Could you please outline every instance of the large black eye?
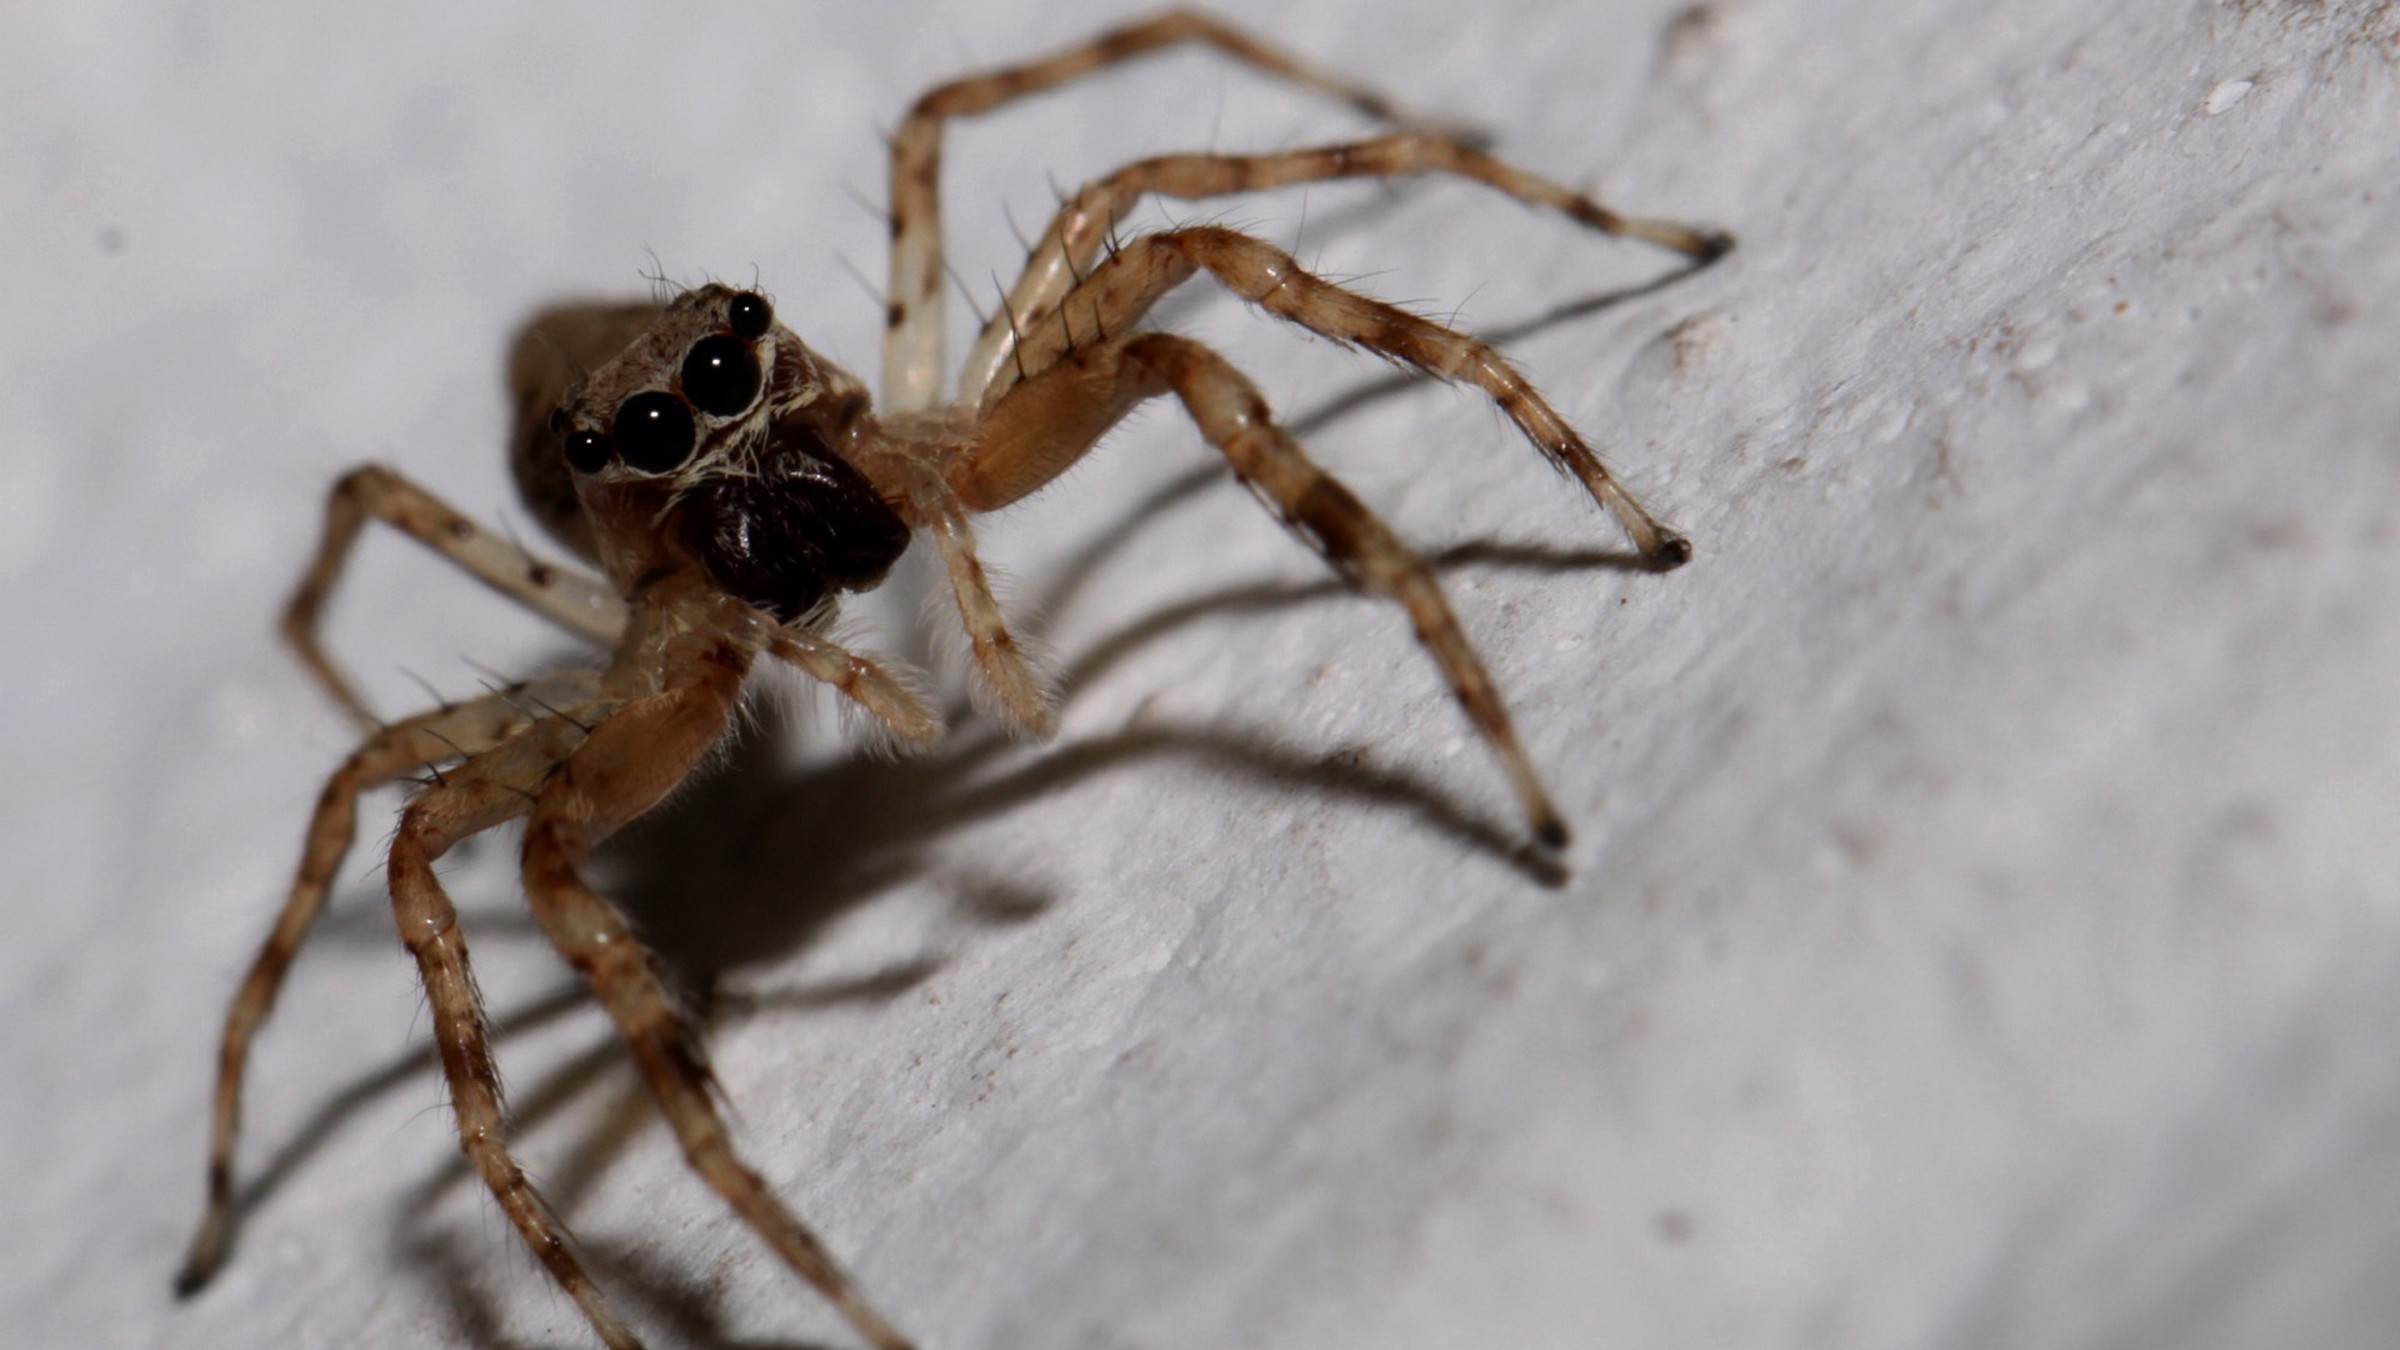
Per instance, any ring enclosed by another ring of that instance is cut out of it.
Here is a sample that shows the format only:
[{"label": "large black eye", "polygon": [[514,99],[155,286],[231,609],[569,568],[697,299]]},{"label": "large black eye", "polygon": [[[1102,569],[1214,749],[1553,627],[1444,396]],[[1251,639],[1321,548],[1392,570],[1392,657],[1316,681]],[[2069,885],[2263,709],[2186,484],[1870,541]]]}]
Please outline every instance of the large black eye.
[{"label": "large black eye", "polygon": [[773,320],[772,307],[765,297],[755,292],[745,291],[736,294],[728,305],[728,324],[734,333],[746,339],[755,339],[765,334]]},{"label": "large black eye", "polygon": [[607,437],[600,432],[589,430],[577,430],[564,435],[562,443],[567,461],[574,470],[587,474],[597,473],[608,464],[611,454],[611,448]]},{"label": "large black eye", "polygon": [[720,334],[701,339],[690,348],[681,370],[682,387],[685,397],[701,411],[716,416],[732,416],[748,408],[757,395],[761,380],[761,370],[747,343],[739,338]]},{"label": "large black eye", "polygon": [[672,471],[689,458],[695,446],[695,431],[692,416],[682,400],[661,390],[634,395],[618,407],[613,429],[615,445],[628,466],[643,473],[657,474]]}]

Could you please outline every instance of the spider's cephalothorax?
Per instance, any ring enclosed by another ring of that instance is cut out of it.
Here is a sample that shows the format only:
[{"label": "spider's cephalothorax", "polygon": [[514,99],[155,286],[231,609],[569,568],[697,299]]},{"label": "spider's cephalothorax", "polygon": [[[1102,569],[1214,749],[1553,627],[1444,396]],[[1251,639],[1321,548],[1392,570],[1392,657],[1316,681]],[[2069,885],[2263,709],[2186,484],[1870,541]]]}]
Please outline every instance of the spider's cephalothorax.
[{"label": "spider's cephalothorax", "polygon": [[[1731,247],[1724,234],[1630,217],[1398,114],[1388,101],[1198,13],[1173,10],[1039,60],[943,84],[918,100],[892,138],[892,263],[880,418],[859,382],[808,350],[757,292],[709,284],[664,303],[563,304],[535,316],[512,350],[513,468],[521,496],[547,529],[602,576],[542,560],[381,465],[355,469],[334,488],[317,557],[285,612],[286,637],[365,734],[321,795],[292,892],[229,1011],[216,1078],[206,1212],[178,1285],[196,1290],[224,1259],[233,1211],[233,1154],[246,1052],[351,846],[362,791],[430,770],[392,835],[385,867],[400,932],[423,980],[462,1147],[503,1211],[608,1346],[639,1344],[590,1277],[562,1225],[515,1162],[469,955],[435,863],[464,839],[521,818],[525,897],[542,930],[606,1007],[693,1169],[879,1350],[908,1345],[732,1146],[697,1039],[623,915],[581,875],[592,848],[659,802],[704,762],[729,725],[751,666],[768,657],[831,686],[902,744],[928,744],[942,728],[905,673],[827,636],[839,594],[873,587],[919,531],[938,549],[981,681],[1005,723],[1039,735],[1054,715],[1046,684],[1009,630],[975,549],[971,518],[1039,491],[1084,455],[1136,404],[1172,397],[1231,469],[1299,540],[1360,591],[1395,603],[1505,773],[1537,847],[1562,848],[1567,830],[1433,573],[1357,496],[1314,464],[1243,374],[1206,345],[1141,326],[1159,299],[1202,273],[1283,322],[1484,392],[1543,456],[1616,519],[1653,568],[1681,565],[1691,547],[1625,491],[1581,435],[1489,344],[1313,275],[1273,243],[1214,224],[1116,238],[1124,213],[1148,195],[1197,200],[1323,180],[1445,174],[1480,183],[1591,228],[1664,246],[1699,267]],[[1131,163],[1067,197],[966,358],[954,394],[944,388],[938,165],[942,126],[1144,53],[1188,41],[1337,99],[1393,129],[1349,143],[1261,154],[1168,155]],[[598,667],[568,669],[387,724],[374,716],[319,641],[320,616],[361,528],[372,519],[390,524],[608,654]]]},{"label": "spider's cephalothorax", "polygon": [[838,592],[871,589],[910,542],[909,525],[844,452],[875,434],[865,389],[846,373],[819,358],[775,319],[770,301],[758,292],[711,285],[688,292],[659,311],[649,330],[569,390],[546,424],[571,475],[578,517],[591,526],[595,559],[627,593],[688,563],[699,565],[718,588],[789,624],[812,615]]}]

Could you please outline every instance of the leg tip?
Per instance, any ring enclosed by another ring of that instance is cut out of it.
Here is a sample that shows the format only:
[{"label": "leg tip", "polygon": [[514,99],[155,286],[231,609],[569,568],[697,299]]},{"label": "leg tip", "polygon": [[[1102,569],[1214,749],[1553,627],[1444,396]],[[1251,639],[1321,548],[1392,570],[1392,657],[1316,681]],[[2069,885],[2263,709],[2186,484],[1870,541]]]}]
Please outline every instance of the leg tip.
[{"label": "leg tip", "polygon": [[1723,230],[1704,229],[1695,231],[1695,247],[1690,254],[1696,266],[1705,266],[1715,262],[1733,251],[1736,246],[1735,236]]},{"label": "leg tip", "polygon": [[1571,832],[1562,820],[1554,815],[1546,815],[1532,823],[1535,842],[1546,852],[1553,855],[1564,852],[1571,844]]},{"label": "leg tip", "polygon": [[1675,570],[1689,563],[1694,555],[1694,549],[1688,538],[1672,531],[1663,531],[1656,545],[1649,551],[1646,559],[1653,570],[1662,572]]}]

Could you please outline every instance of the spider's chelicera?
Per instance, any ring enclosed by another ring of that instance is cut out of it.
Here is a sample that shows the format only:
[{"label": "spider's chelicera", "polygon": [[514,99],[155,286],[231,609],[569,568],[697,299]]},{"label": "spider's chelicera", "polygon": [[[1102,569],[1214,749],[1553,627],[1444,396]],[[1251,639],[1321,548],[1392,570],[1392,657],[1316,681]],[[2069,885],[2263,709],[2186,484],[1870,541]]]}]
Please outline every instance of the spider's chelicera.
[{"label": "spider's chelicera", "polygon": [[[196,1290],[224,1259],[233,1211],[232,1161],[246,1051],[352,843],[360,793],[427,768],[439,770],[409,801],[388,852],[389,885],[401,935],[423,978],[463,1148],[509,1219],[611,1347],[639,1343],[592,1282],[565,1231],[515,1163],[467,951],[434,864],[463,838],[522,819],[524,888],[536,920],[613,1017],[693,1168],[869,1341],[885,1350],[907,1345],[798,1219],[737,1156],[714,1101],[701,1045],[624,916],[581,875],[591,849],[680,785],[725,733],[753,664],[769,657],[834,687],[901,744],[928,744],[942,727],[904,672],[826,635],[841,594],[872,588],[919,535],[938,550],[980,675],[1004,721],[1037,736],[1054,720],[1048,687],[1012,637],[977,557],[970,520],[1035,493],[1083,456],[1137,403],[1174,398],[1232,471],[1342,578],[1397,604],[1508,777],[1536,842],[1555,850],[1567,832],[1433,574],[1356,496],[1310,461],[1244,375],[1208,346],[1140,326],[1160,298],[1202,272],[1277,319],[1485,392],[1538,451],[1616,518],[1655,567],[1680,565],[1690,547],[1622,489],[1586,441],[1487,343],[1312,275],[1273,243],[1218,225],[1194,225],[1117,240],[1115,224],[1143,197],[1206,198],[1334,179],[1443,174],[1470,179],[1603,232],[1639,238],[1705,264],[1731,247],[1723,234],[1632,218],[1404,117],[1382,98],[1201,15],[1177,11],[1130,25],[1048,58],[940,85],[916,102],[892,142],[893,262],[880,409],[857,380],[805,347],[760,292],[707,284],[663,303],[569,304],[536,315],[514,346],[512,465],[521,495],[546,528],[600,576],[541,560],[380,465],[354,470],[334,488],[320,551],[286,612],[285,634],[365,735],[321,796],[290,898],[232,1005],[218,1069],[206,1214],[179,1283]],[[1395,129],[1351,143],[1262,154],[1181,154],[1138,160],[1065,200],[966,359],[955,396],[943,397],[938,173],[941,126],[1143,53],[1190,41],[1345,102]],[[600,668],[563,671],[389,723],[374,716],[318,642],[319,616],[367,521],[391,525],[610,654]]]}]

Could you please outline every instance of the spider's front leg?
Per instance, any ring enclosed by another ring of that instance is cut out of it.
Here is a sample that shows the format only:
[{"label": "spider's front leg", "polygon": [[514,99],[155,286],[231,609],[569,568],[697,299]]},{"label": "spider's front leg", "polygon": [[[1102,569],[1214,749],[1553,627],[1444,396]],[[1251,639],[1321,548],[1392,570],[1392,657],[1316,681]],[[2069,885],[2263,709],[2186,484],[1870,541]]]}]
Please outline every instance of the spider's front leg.
[{"label": "spider's front leg", "polygon": [[206,1209],[175,1284],[180,1294],[194,1293],[213,1276],[227,1249],[234,1214],[233,1165],[245,1068],[250,1044],[274,1005],[285,976],[323,906],[334,877],[354,842],[359,795],[418,769],[490,750],[520,733],[546,708],[597,709],[597,677],[590,671],[563,672],[401,721],[371,734],[326,783],[308,828],[302,861],[283,908],[231,1004],[223,1033],[213,1103]]},{"label": "spider's front leg", "polygon": [[482,1003],[456,913],[433,868],[459,841],[527,814],[542,784],[586,739],[584,719],[604,708],[570,708],[542,718],[506,744],[468,760],[411,800],[391,845],[387,867],[396,922],[403,944],[418,964],[462,1150],[514,1226],[611,1350],[638,1350],[640,1342],[612,1310],[575,1252],[567,1231],[508,1151],[506,1114]]},{"label": "spider's front leg", "polygon": [[1567,845],[1568,831],[1525,753],[1490,675],[1456,618],[1430,569],[1347,488],[1317,467],[1272,416],[1255,387],[1220,354],[1190,339],[1164,333],[1140,333],[1076,350],[1017,387],[990,412],[982,439],[956,461],[949,476],[961,499],[975,509],[993,509],[1028,493],[1082,455],[1133,406],[1151,397],[1173,394],[1240,479],[1338,574],[1363,591],[1398,602],[1470,720],[1501,761],[1537,842],[1555,851]]},{"label": "spider's front leg", "polygon": [[738,1157],[711,1094],[711,1076],[696,1031],[681,1014],[647,952],[618,909],[582,880],[579,866],[593,847],[654,805],[691,773],[720,738],[733,712],[750,657],[732,644],[688,641],[664,653],[661,692],[628,703],[598,725],[541,785],[527,824],[523,861],[526,892],[536,919],[557,949],[586,979],[631,1048],[635,1061],[692,1166],[794,1270],[831,1300],[858,1332],[881,1350],[909,1350],[909,1342],[875,1311],[821,1241],[774,1195],[760,1175]]}]

